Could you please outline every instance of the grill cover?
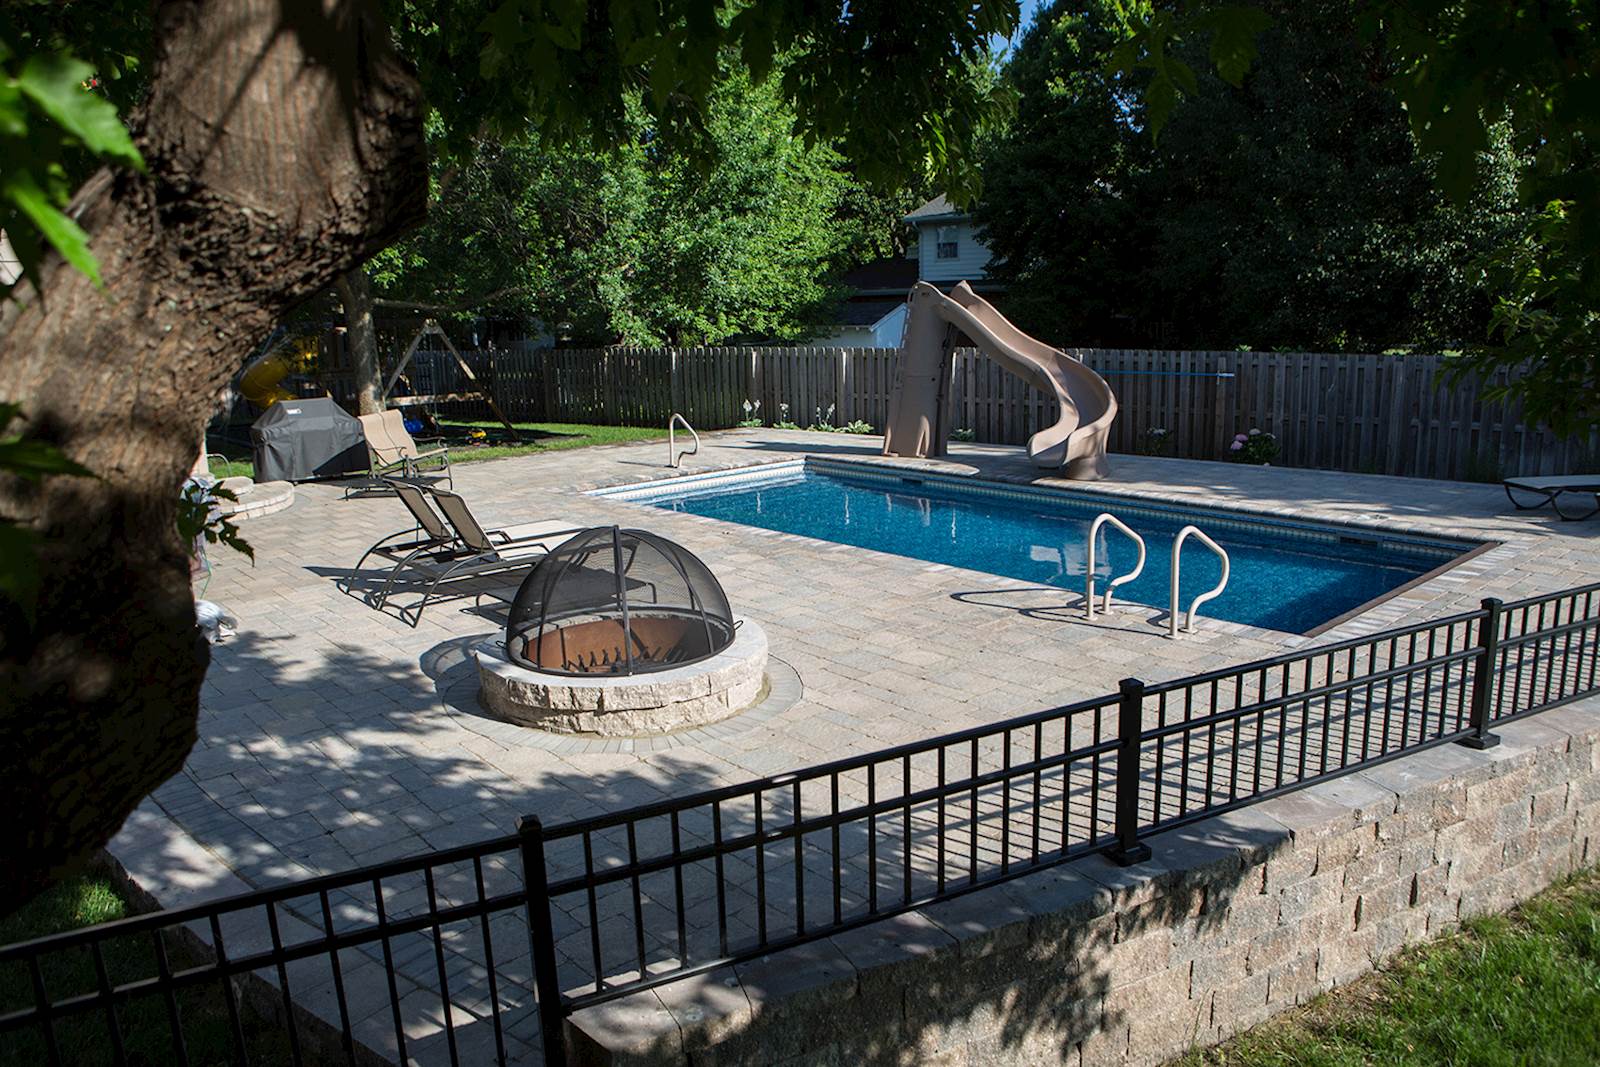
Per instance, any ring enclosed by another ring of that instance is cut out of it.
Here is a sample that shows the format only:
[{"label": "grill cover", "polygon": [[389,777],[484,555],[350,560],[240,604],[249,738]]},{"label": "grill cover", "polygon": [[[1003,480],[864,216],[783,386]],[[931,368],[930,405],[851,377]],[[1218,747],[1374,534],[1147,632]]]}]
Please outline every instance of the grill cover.
[{"label": "grill cover", "polygon": [[329,397],[277,401],[252,425],[251,432],[256,481],[298,481],[367,471],[369,467],[368,449],[360,423]]},{"label": "grill cover", "polygon": [[670,669],[713,656],[733,642],[735,624],[725,592],[705,564],[681,545],[642,530],[602,526],[581,532],[549,552],[522,583],[513,603],[507,630],[507,652],[516,663],[542,671],[563,674],[637,674]]}]

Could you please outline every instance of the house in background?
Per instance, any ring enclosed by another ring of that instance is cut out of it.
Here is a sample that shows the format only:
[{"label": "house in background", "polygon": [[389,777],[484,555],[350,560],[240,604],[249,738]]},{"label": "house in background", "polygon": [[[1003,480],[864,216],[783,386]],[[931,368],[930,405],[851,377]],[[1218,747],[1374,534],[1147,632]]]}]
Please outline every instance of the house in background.
[{"label": "house in background", "polygon": [[903,257],[888,257],[867,263],[846,275],[843,282],[851,291],[837,318],[812,344],[845,347],[898,347],[905,324],[905,297],[916,281],[926,281],[947,291],[963,279],[979,292],[994,293],[999,288],[987,281],[987,268],[991,258],[988,248],[977,239],[971,216],[953,206],[941,195],[916,208],[903,219],[916,229],[916,241]]}]

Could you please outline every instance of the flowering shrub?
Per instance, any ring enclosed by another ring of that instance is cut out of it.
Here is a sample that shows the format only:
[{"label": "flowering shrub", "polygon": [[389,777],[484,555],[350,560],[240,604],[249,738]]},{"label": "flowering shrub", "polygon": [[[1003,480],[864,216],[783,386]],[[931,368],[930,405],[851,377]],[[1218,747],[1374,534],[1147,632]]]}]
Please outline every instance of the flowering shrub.
[{"label": "flowering shrub", "polygon": [[819,407],[814,413],[815,417],[813,424],[807,427],[808,430],[818,432],[839,432],[833,424],[835,405],[830,404],[825,415]]},{"label": "flowering shrub", "polygon": [[790,406],[786,403],[780,402],[778,406],[779,408],[779,419],[773,424],[774,428],[785,429],[801,429],[801,427],[790,419],[789,414]]},{"label": "flowering shrub", "polygon": [[760,401],[753,402],[746,400],[742,405],[745,416],[743,420],[739,421],[738,426],[747,428],[754,427],[761,427],[763,423],[760,415]]},{"label": "flowering shrub", "polygon": [[1146,430],[1144,454],[1152,456],[1165,456],[1171,453],[1173,441],[1170,433],[1165,427],[1151,427]]},{"label": "flowering shrub", "polygon": [[1281,450],[1275,435],[1253,428],[1246,433],[1238,433],[1229,446],[1229,458],[1236,462],[1267,465],[1277,458]]},{"label": "flowering shrub", "polygon": [[950,439],[960,442],[971,442],[975,440],[975,430],[968,428],[957,428],[951,432]]},{"label": "flowering shrub", "polygon": [[863,420],[853,420],[840,428],[840,432],[851,434],[868,435],[875,433],[875,429],[872,424]]}]

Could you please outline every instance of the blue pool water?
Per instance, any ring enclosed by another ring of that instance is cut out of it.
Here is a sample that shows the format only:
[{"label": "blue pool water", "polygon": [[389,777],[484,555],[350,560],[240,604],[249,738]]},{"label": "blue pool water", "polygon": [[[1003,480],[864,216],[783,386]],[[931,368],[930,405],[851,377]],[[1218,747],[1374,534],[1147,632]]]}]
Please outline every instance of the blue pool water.
[{"label": "blue pool water", "polygon": [[[1192,523],[1214,538],[1231,556],[1231,580],[1224,594],[1202,606],[1202,615],[1302,634],[1394,589],[1460,555],[1470,544],[1370,536],[1361,531],[1135,502],[1105,494],[962,485],[944,477],[916,478],[831,465],[788,463],[757,473],[676,479],[650,486],[605,491],[601,494],[746,525],[806,536],[1083,592],[1087,531],[1096,515],[1109,510],[1144,536],[1149,554],[1141,577],[1117,588],[1116,598],[1165,609],[1169,596],[1171,544],[1184,524]],[[1216,585],[1221,561],[1192,537],[1183,545],[1181,604]],[[1135,564],[1137,548],[1121,533],[1103,527],[1096,550],[1097,589]]]}]

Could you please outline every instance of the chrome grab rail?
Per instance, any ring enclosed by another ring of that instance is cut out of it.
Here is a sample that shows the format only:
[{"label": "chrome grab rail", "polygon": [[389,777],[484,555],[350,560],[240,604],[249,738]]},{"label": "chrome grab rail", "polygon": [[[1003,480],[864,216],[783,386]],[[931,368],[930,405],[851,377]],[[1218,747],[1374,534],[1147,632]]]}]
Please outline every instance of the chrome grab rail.
[{"label": "chrome grab rail", "polygon": [[[669,467],[676,469],[680,464],[683,456],[697,454],[700,444],[700,440],[697,433],[684,417],[679,413],[674,412],[669,420]],[[677,452],[675,446],[675,426],[680,423],[690,433],[693,439],[693,445],[681,453]]]},{"label": "chrome grab rail", "polygon": [[1176,638],[1179,632],[1178,626],[1181,548],[1185,540],[1193,534],[1222,560],[1222,572],[1220,581],[1214,588],[1194,598],[1189,606],[1184,632],[1193,633],[1196,616],[1196,611],[1201,604],[1213,599],[1224,591],[1230,576],[1230,561],[1226,551],[1201,530],[1192,525],[1185,525],[1173,542],[1171,568],[1171,592],[1169,618],[1169,636]]},{"label": "chrome grab rail", "polygon": [[1112,594],[1116,586],[1133,580],[1141,574],[1146,562],[1146,544],[1141,536],[1119,519],[1110,513],[1102,513],[1094,519],[1089,530],[1086,563],[1086,591],[1085,596],[1086,618],[1092,621],[1095,617],[1095,548],[1097,536],[1101,527],[1109,523],[1132,539],[1138,547],[1138,562],[1132,571],[1110,580],[1104,591],[1104,599],[1101,609],[1102,613],[1109,614],[1111,610]]}]

